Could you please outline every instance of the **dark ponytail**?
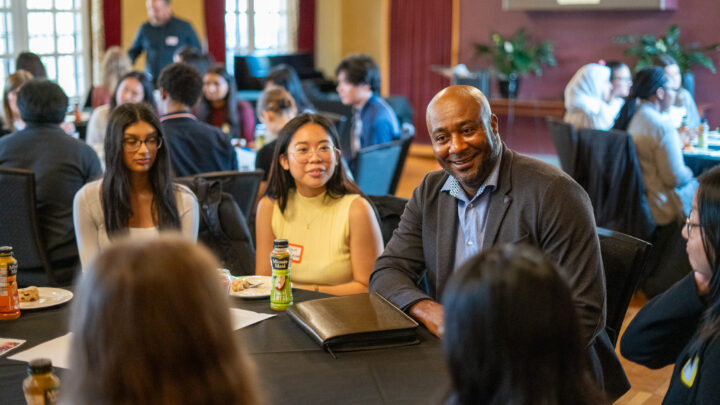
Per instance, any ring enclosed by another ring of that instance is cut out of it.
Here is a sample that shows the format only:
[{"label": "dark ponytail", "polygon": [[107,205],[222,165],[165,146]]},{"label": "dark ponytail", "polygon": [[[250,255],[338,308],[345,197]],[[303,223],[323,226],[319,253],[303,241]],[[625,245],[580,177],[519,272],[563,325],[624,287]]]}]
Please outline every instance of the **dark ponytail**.
[{"label": "dark ponytail", "polygon": [[665,86],[668,80],[663,68],[655,66],[643,69],[636,74],[629,94],[623,107],[620,112],[619,116],[612,128],[626,131],[632,118],[636,112],[638,99],[647,100],[655,94],[658,89]]}]

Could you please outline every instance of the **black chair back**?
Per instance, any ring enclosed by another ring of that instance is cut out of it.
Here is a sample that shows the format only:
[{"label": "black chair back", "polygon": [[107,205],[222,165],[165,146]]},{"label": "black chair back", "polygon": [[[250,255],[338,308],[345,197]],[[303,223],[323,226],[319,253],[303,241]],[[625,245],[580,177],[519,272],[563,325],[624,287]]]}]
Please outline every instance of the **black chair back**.
[{"label": "black chair back", "polygon": [[572,125],[554,117],[546,117],[548,127],[553,139],[554,144],[562,170],[575,179],[575,170],[577,158],[577,135]]},{"label": "black chair back", "polygon": [[590,129],[582,129],[577,132],[576,164],[573,177],[586,191],[592,203],[597,226],[621,232],[645,240],[651,240],[656,225],[651,215],[641,169],[635,151],[634,143],[631,136],[627,132],[616,130],[605,131]]},{"label": "black chair back", "polygon": [[394,195],[396,192],[404,168],[405,162],[409,152],[410,147],[414,138],[414,134],[415,130],[413,125],[406,122],[403,126],[401,150],[390,187],[388,194]]},{"label": "black chair back", "polygon": [[47,256],[37,221],[34,173],[30,170],[18,169],[0,168],[0,208],[0,242],[4,245],[13,246],[14,256],[19,261],[19,269],[18,280],[24,284],[22,268],[43,269],[48,280],[38,282],[34,279],[32,283],[56,285],[56,281]]},{"label": "black chair back", "polygon": [[257,170],[248,172],[227,171],[203,173],[180,180],[190,179],[191,182],[193,177],[200,177],[209,180],[217,180],[221,182],[222,187],[222,191],[231,195],[243,213],[247,222],[250,223],[253,209],[256,199],[260,183],[264,174],[264,170]]},{"label": "black chair back", "polygon": [[404,198],[397,197],[390,195],[367,195],[368,200],[370,201],[373,207],[380,226],[384,245],[388,243],[391,238],[394,231],[398,226],[408,200]]},{"label": "black chair back", "polygon": [[601,228],[597,228],[601,249],[602,260],[605,271],[606,289],[606,329],[614,347],[615,345],[630,301],[645,271],[648,254],[652,245],[646,241],[621,233]]},{"label": "black chair back", "polygon": [[387,143],[375,145],[362,149],[357,153],[354,177],[355,181],[364,193],[370,195],[383,195],[391,193],[391,189],[402,153],[403,145],[404,140],[398,140]]}]

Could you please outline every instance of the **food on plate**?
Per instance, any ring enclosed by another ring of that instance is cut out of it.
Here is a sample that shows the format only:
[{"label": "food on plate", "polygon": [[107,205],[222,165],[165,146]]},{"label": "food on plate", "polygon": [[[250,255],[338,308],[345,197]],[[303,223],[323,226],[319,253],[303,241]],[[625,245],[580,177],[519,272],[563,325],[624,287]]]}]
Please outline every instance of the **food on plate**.
[{"label": "food on plate", "polygon": [[29,302],[38,301],[40,297],[39,296],[39,289],[35,286],[28,286],[30,287],[19,289],[18,292],[20,302]]},{"label": "food on plate", "polygon": [[232,282],[231,287],[231,291],[236,292],[241,291],[250,287],[250,283],[245,279],[239,278],[237,278]]}]

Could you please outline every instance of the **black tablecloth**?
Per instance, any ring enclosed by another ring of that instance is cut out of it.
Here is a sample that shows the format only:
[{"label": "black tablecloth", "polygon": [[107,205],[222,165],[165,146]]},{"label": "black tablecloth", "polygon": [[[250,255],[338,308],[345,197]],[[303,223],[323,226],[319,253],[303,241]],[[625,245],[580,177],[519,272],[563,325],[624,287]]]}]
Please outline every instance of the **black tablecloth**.
[{"label": "black tablecloth", "polygon": [[720,156],[707,155],[697,154],[684,154],[683,156],[685,164],[692,170],[693,174],[697,177],[705,171],[715,166],[716,165],[720,164]]},{"label": "black tablecloth", "polygon": [[[258,312],[278,314],[277,316],[235,332],[237,339],[254,360],[261,393],[269,404],[399,404],[436,403],[447,386],[448,378],[440,341],[421,327],[418,331],[420,345],[368,351],[337,353],[337,360],[325,352],[284,313],[270,310],[268,300],[244,300],[232,297],[232,306]],[[26,339],[26,343],[0,358],[0,403],[9,405],[25,403],[21,386],[26,374],[26,363],[6,359],[11,355],[67,333],[68,329],[69,305],[52,309],[24,312],[19,320],[0,321],[0,337]],[[324,294],[294,289],[295,302],[324,297]],[[56,368],[55,372],[62,378],[65,370]]]}]

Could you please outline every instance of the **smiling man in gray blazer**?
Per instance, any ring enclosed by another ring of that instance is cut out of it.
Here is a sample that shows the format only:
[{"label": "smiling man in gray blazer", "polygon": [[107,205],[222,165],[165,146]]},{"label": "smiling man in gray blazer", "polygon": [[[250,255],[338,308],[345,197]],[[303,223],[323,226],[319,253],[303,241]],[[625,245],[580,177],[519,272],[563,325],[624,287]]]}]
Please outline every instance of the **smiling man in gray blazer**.
[{"label": "smiling man in gray blazer", "polygon": [[[435,335],[443,336],[443,308],[440,303],[446,283],[452,272],[468,258],[486,248],[499,243],[527,243],[537,246],[550,258],[556,261],[571,289],[583,337],[587,345],[597,379],[611,397],[618,397],[628,389],[629,385],[605,331],[605,282],[599,244],[591,204],[585,191],[562,171],[550,165],[510,150],[500,140],[497,117],[491,113],[488,101],[478,89],[470,86],[451,86],[439,92],[428,105],[426,118],[435,157],[443,169],[427,175],[415,191],[404,212],[398,228],[381,256],[376,262],[369,289],[381,294],[421,322]],[[427,291],[418,288],[426,277]]]}]

